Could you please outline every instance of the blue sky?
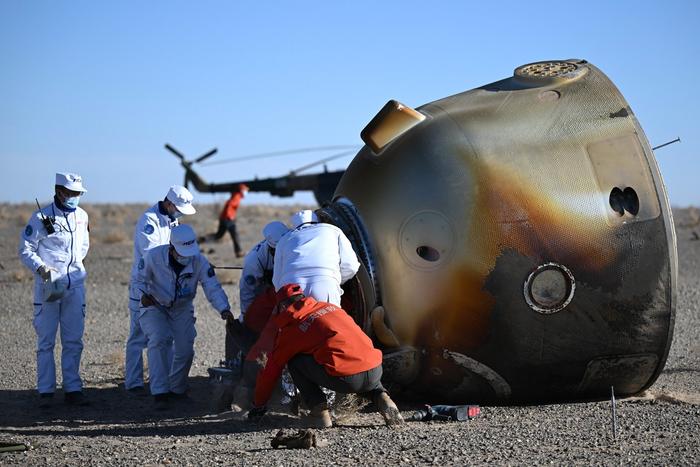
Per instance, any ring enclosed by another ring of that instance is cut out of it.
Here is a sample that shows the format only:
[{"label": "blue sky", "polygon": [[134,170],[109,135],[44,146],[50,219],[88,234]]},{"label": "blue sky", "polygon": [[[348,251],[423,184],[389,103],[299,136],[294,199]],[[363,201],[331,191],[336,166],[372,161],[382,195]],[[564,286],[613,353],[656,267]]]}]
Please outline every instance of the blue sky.
[{"label": "blue sky", "polygon": [[[390,98],[413,107],[510,76],[515,67],[532,61],[583,57],[599,67],[619,87],[633,109],[653,146],[681,136],[682,142],[657,151],[657,158],[674,206],[700,205],[700,169],[697,110],[700,103],[700,1],[481,2],[465,1],[297,1],[293,2],[175,1],[121,2],[1,0],[0,5],[0,157],[6,173],[0,188],[0,201],[49,200],[55,171],[70,170],[82,174],[89,191],[85,202],[150,202],[162,198],[170,185],[183,182],[177,160],[162,148],[166,141],[193,158],[216,146],[220,150],[213,160],[309,146],[362,145],[359,132]],[[200,167],[202,176],[212,182],[276,176],[335,152]],[[250,193],[248,202],[277,202],[281,199]],[[195,193],[197,201],[210,203],[225,196]],[[352,156],[329,162],[328,169],[343,169]],[[312,202],[309,193],[281,202]]]}]

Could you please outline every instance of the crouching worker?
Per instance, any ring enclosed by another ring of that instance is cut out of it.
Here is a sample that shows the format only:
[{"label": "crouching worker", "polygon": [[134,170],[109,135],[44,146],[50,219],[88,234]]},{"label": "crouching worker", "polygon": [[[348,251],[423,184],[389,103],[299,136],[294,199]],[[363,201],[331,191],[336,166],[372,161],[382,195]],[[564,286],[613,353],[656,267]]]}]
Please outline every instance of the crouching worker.
[{"label": "crouching worker", "polygon": [[371,340],[342,308],[304,296],[299,285],[290,284],[282,287],[277,293],[278,304],[271,317],[279,328],[277,339],[264,367],[258,375],[255,391],[255,406],[248,414],[249,419],[254,420],[265,414],[265,407],[273,388],[286,364],[304,402],[311,409],[310,425],[319,428],[331,427],[332,423],[326,397],[321,388],[325,387],[341,393],[355,393],[373,400],[387,425],[403,424],[403,419],[397,407],[381,384],[382,368],[382,352],[374,347]]},{"label": "crouching worker", "polygon": [[[188,225],[179,225],[172,229],[169,245],[157,246],[148,251],[140,261],[134,287],[141,304],[139,322],[147,338],[147,351],[149,367],[150,388],[155,400],[155,409],[167,409],[169,398],[185,398],[188,374],[194,357],[195,321],[193,301],[200,282],[207,298],[223,319],[230,321],[234,319],[231,312],[228,299],[207,259],[200,254],[194,230]],[[169,362],[170,347],[174,342],[174,352],[171,367]]]},{"label": "crouching worker", "polygon": [[[290,230],[280,221],[272,221],[263,228],[264,239],[255,246],[245,257],[240,284],[240,300],[241,310],[238,320],[227,323],[226,343],[225,350],[226,365],[234,370],[240,369],[242,376],[234,392],[224,391],[221,395],[217,408],[227,410],[234,400],[237,408],[245,410],[251,407],[252,395],[259,366],[256,360],[262,352],[269,352],[274,344],[276,329],[272,324],[266,327],[276,303],[276,294],[272,283],[275,249],[280,238]],[[263,337],[259,337],[265,328],[267,331]]]}]

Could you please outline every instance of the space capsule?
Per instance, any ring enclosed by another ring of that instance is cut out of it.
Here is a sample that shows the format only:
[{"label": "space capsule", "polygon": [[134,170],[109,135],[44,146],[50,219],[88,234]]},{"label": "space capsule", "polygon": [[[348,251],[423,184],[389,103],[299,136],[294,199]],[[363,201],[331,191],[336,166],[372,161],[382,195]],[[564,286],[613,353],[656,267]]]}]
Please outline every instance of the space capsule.
[{"label": "space capsule", "polygon": [[363,263],[359,275],[345,289],[346,307],[384,353],[385,379],[393,393],[445,402],[481,402],[514,403],[608,398],[612,386],[617,395],[631,395],[651,386],[663,368],[672,339],[677,287],[676,242],[667,194],[651,148],[631,108],[611,81],[596,67],[582,59],[531,63],[514,69],[514,76],[412,109],[391,100],[361,132],[365,143],[340,180],[332,201],[319,211],[324,219],[344,229]]}]

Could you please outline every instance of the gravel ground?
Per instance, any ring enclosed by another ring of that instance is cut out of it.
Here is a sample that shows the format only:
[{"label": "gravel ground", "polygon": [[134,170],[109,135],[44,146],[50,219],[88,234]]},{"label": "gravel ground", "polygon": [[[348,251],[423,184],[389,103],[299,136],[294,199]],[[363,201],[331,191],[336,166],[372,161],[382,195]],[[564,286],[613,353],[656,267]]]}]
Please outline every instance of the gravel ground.
[{"label": "gravel ground", "polygon": [[[82,363],[82,374],[91,406],[72,409],[62,405],[59,390],[56,405],[49,410],[36,408],[35,379],[35,335],[31,323],[31,276],[16,258],[17,239],[31,210],[31,205],[0,205],[0,285],[2,329],[0,333],[0,442],[29,443],[35,448],[26,452],[0,454],[0,465],[212,465],[357,465],[433,464],[442,465],[488,464],[634,464],[700,465],[700,341],[700,241],[693,240],[700,231],[700,211],[692,208],[675,211],[680,263],[679,299],[674,340],[665,369],[651,389],[639,397],[617,400],[618,429],[617,440],[612,437],[610,402],[508,407],[483,407],[479,418],[463,423],[415,422],[398,429],[386,428],[377,414],[360,412],[339,422],[338,426],[320,433],[329,446],[310,450],[271,449],[270,441],[279,427],[294,427],[297,419],[282,413],[273,413],[257,425],[236,419],[231,413],[212,415],[206,369],[222,357],[224,332],[221,321],[200,293],[196,299],[198,337],[195,344],[196,354],[191,373],[191,399],[164,413],[152,411],[150,398],[129,398],[123,390],[123,349],[128,331],[127,285],[131,260],[131,227],[145,206],[86,206],[91,218],[92,246],[85,265],[88,269],[87,296],[88,306]],[[244,206],[239,226],[245,246],[255,245],[263,225],[272,218],[284,218],[299,206]],[[229,238],[205,247],[213,264],[241,264],[234,258]],[[188,218],[199,233],[216,230],[216,206],[202,206],[193,218]],[[236,271],[224,271],[219,275],[235,309],[238,301]],[[406,417],[416,406],[400,405]]]}]

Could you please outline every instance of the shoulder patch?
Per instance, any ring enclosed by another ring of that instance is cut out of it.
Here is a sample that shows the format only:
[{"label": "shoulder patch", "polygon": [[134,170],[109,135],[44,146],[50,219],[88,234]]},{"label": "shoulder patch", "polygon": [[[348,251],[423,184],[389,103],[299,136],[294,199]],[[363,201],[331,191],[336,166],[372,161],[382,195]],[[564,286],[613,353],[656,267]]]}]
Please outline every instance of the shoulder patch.
[{"label": "shoulder patch", "polygon": [[31,225],[27,225],[24,231],[25,236],[28,237],[32,235],[33,233],[33,229]]},{"label": "shoulder patch", "polygon": [[255,277],[252,275],[246,275],[244,279],[245,283],[250,286],[251,286],[255,285],[256,281]]},{"label": "shoulder patch", "polygon": [[152,224],[146,224],[144,227],[144,233],[146,233],[148,235],[153,234],[155,230]]},{"label": "shoulder patch", "polygon": [[138,265],[138,269],[140,270],[144,269],[145,266],[145,262],[143,258],[142,257],[139,261]]},{"label": "shoulder patch", "polygon": [[215,275],[215,271],[214,267],[210,266],[208,270],[208,277],[214,277]]}]

